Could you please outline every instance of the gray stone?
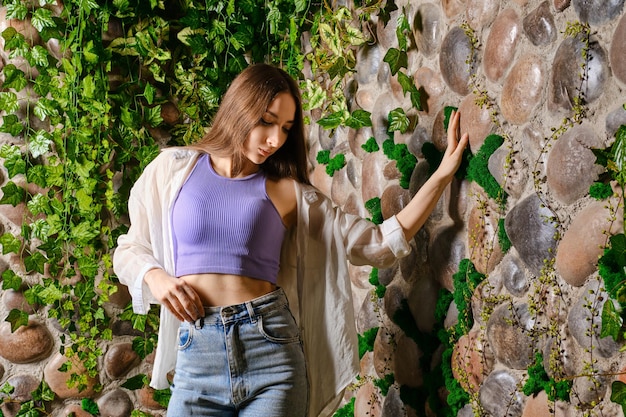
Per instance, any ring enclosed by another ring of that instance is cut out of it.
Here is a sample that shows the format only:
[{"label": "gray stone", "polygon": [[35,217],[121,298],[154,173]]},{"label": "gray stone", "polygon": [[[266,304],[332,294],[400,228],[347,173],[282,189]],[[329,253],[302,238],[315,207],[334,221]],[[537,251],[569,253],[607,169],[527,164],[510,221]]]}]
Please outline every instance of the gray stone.
[{"label": "gray stone", "polygon": [[455,26],[448,32],[443,41],[439,58],[439,64],[443,79],[451,90],[463,97],[469,93],[469,82],[471,75],[475,72],[474,63],[475,58],[470,40],[462,28]]},{"label": "gray stone", "polygon": [[525,400],[523,394],[517,391],[518,387],[518,382],[517,378],[505,370],[498,370],[491,373],[484,382],[480,389],[479,397],[482,406],[492,417],[517,417],[521,416]]},{"label": "gray stone", "polygon": [[437,51],[441,43],[442,34],[445,23],[443,19],[443,15],[439,7],[431,3],[423,3],[418,8],[414,16],[412,28],[416,43],[419,51],[425,56],[430,57]]},{"label": "gray stone", "polygon": [[535,276],[540,276],[546,261],[553,259],[556,246],[557,225],[553,219],[553,212],[543,205],[537,194],[531,194],[512,208],[505,218],[505,229],[508,236],[523,262]]},{"label": "gray stone", "polygon": [[615,137],[616,132],[622,125],[626,125],[626,110],[622,104],[614,110],[609,113],[606,118],[606,124],[605,122],[607,137],[611,138]]},{"label": "gray stone", "polygon": [[513,295],[517,297],[523,296],[528,290],[530,286],[530,281],[526,274],[525,267],[519,258],[509,253],[510,254],[505,255],[499,266],[499,272],[502,277],[503,284],[507,290]]},{"label": "gray stone", "polygon": [[590,352],[603,358],[608,358],[612,357],[618,353],[621,345],[613,340],[611,336],[601,337],[602,323],[601,313],[605,302],[611,300],[598,279],[591,279],[583,288],[581,295],[571,308],[568,318],[568,328],[571,334],[581,347]]},{"label": "gray stone", "polygon": [[599,25],[607,21],[611,20],[620,15],[624,5],[624,0],[572,0],[572,4],[581,21],[590,23],[592,25]]},{"label": "gray stone", "polygon": [[569,130],[558,139],[552,148],[549,155],[546,174],[548,186],[553,194],[561,203],[569,205],[587,194],[590,186],[605,169],[601,166],[595,164],[596,158],[591,149],[601,147],[602,142],[593,129],[587,126],[577,126]]},{"label": "gray stone", "polygon": [[551,83],[549,95],[549,105],[553,111],[559,109],[570,110],[573,106],[573,100],[580,95],[579,91],[582,82],[582,97],[585,103],[591,103],[601,96],[609,74],[606,53],[597,41],[590,40],[587,53],[588,61],[584,61],[582,55],[585,44],[579,36],[566,38],[558,47],[552,65]]}]

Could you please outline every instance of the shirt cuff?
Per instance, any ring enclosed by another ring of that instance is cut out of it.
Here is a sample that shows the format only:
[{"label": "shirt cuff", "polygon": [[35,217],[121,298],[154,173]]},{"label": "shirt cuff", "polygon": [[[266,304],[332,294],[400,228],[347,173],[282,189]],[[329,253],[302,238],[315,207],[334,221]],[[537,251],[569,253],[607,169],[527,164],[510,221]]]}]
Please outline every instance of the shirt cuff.
[{"label": "shirt cuff", "polygon": [[404,232],[395,215],[394,215],[383,222],[380,226],[384,238],[391,250],[397,258],[405,257],[411,252],[411,248],[405,237]]}]

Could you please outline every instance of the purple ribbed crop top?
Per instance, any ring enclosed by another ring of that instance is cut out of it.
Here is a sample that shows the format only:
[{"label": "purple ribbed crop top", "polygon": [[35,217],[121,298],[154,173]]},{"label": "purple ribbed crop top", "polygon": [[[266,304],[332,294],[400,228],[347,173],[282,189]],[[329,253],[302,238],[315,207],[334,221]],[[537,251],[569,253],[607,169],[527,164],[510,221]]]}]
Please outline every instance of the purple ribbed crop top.
[{"label": "purple ribbed crop top", "polygon": [[225,178],[215,172],[207,154],[202,154],[179,193],[173,207],[171,217],[174,245],[175,276],[203,273],[216,273],[240,275],[265,280],[276,284],[279,265],[281,248],[286,229],[278,212],[266,193],[266,176],[262,170],[244,178]]}]

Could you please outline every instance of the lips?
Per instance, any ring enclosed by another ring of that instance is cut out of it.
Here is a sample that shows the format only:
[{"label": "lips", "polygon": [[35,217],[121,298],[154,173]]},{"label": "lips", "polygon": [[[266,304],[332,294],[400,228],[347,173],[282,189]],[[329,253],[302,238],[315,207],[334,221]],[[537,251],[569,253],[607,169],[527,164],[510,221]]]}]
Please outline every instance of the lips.
[{"label": "lips", "polygon": [[263,157],[267,157],[271,155],[271,151],[260,148],[259,147],[259,152]]}]

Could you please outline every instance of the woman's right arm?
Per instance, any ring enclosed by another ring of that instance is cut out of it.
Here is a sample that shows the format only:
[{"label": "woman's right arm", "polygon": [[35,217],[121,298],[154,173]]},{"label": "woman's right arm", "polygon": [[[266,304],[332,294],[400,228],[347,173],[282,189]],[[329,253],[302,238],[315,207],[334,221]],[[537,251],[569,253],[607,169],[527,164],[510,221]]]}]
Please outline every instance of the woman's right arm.
[{"label": "woman's right arm", "polygon": [[130,225],[128,232],[119,237],[113,259],[114,270],[121,283],[128,287],[133,300],[134,311],[141,314],[147,313],[150,303],[161,303],[181,321],[194,321],[203,309],[200,299],[193,289],[185,282],[168,274],[163,267],[163,260],[167,252],[172,250],[166,246],[163,228],[164,221],[163,216],[168,212],[161,207],[165,202],[158,188],[161,184],[164,166],[155,160],[154,163],[148,165],[131,190],[128,205],[129,209]]}]

